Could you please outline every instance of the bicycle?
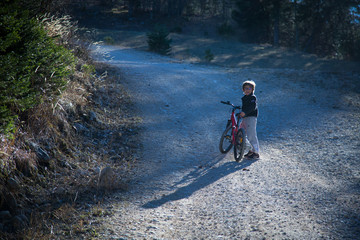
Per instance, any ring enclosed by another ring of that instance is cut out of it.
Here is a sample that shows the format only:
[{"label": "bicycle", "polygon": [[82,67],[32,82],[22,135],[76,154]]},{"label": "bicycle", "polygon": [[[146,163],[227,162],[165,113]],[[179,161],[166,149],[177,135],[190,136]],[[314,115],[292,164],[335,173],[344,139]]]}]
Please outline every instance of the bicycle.
[{"label": "bicycle", "polygon": [[240,106],[236,106],[229,102],[228,100],[227,102],[221,101],[222,104],[224,104],[232,106],[231,115],[230,119],[227,122],[225,130],[222,135],[220,139],[219,149],[221,153],[225,153],[229,152],[232,147],[234,146],[234,157],[237,162],[238,162],[243,158],[246,144],[246,136],[245,129],[241,128],[240,127],[240,120],[241,118],[239,113],[235,114],[235,110],[240,110],[241,108]]}]

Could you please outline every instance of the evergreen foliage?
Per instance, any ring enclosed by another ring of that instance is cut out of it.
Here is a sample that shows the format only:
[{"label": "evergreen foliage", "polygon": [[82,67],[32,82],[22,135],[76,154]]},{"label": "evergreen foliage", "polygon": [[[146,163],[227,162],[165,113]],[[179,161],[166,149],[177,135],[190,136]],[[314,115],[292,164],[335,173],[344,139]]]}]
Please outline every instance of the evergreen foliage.
[{"label": "evergreen foliage", "polygon": [[243,28],[246,32],[248,36],[248,41],[255,42],[267,42],[269,38],[268,36],[269,32],[270,15],[264,2],[260,0],[242,0],[240,1],[236,1],[236,9],[232,11],[232,18],[238,23],[239,27]]},{"label": "evergreen foliage", "polygon": [[235,32],[233,28],[230,24],[226,23],[225,23],[221,24],[221,25],[217,27],[217,32],[218,30],[219,35],[225,36],[229,36],[234,35]]},{"label": "evergreen foliage", "polygon": [[250,42],[261,42],[290,47],[295,47],[308,52],[315,53],[320,56],[335,56],[341,59],[356,60],[360,60],[360,48],[358,44],[360,41],[360,0],[327,1],[315,0],[242,0],[236,0],[236,7],[232,12],[232,17],[245,32],[247,36],[246,40]]},{"label": "evergreen foliage", "polygon": [[165,27],[161,26],[157,25],[159,26],[155,26],[154,30],[151,32],[147,33],[147,36],[148,40],[147,40],[150,52],[151,51],[156,52],[163,55],[167,55],[169,54],[171,50],[171,46],[170,45],[172,41],[173,40],[168,37],[169,33]]},{"label": "evergreen foliage", "polygon": [[54,39],[49,37],[40,22],[36,19],[29,16],[29,12],[17,8],[15,4],[5,4],[0,4],[0,132],[5,133],[9,133],[14,131],[14,122],[22,113],[38,104],[42,101],[52,101],[57,94],[66,86],[66,82],[65,77],[72,71],[75,60],[73,54],[68,50],[61,46],[55,44]]},{"label": "evergreen foliage", "polygon": [[[305,0],[298,4],[300,43],[304,50],[310,52],[323,56],[334,54],[338,55],[341,58],[345,58],[355,60],[360,60],[358,57],[360,54],[359,49],[356,45],[360,40],[360,20],[359,16],[360,0],[354,0],[332,1],[309,0]],[[351,14],[350,8],[357,9],[357,14]]]},{"label": "evergreen foliage", "polygon": [[[254,43],[270,43],[274,45],[294,48],[316,54],[323,57],[335,57],[339,59],[354,60],[360,60],[359,44],[360,40],[360,0],[243,0],[171,0],[144,0],[116,1],[114,5],[112,0],[105,1],[122,12],[123,17],[130,19],[142,19],[141,22],[167,21],[163,18],[168,18],[167,26],[175,25],[186,27],[187,21],[204,22],[215,20],[220,23],[231,23],[233,19],[240,28],[233,32],[239,33],[238,40]],[[232,35],[231,25],[223,24],[217,28],[219,35]],[[206,37],[211,26],[207,26],[202,31]],[[178,33],[183,29],[176,27],[171,30]],[[18,0],[24,2],[33,0]],[[129,11],[121,11],[125,8]]]},{"label": "evergreen foliage", "polygon": [[205,52],[205,59],[207,62],[211,62],[214,58],[214,55],[211,51],[211,49],[206,49]]}]

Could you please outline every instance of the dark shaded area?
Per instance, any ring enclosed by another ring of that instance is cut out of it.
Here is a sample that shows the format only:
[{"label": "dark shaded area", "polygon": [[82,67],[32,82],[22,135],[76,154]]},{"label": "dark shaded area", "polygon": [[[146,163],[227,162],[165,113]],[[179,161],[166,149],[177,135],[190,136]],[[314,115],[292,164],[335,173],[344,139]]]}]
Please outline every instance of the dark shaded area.
[{"label": "dark shaded area", "polygon": [[[167,26],[170,31],[181,33],[184,28],[194,24],[198,24],[200,20],[216,19],[216,23],[210,26],[221,36],[236,36],[240,41],[252,43],[267,43],[276,46],[289,47],[316,54],[321,57],[328,56],[350,60],[360,60],[359,44],[360,40],[359,19],[359,0],[350,0],[339,2],[273,0],[261,1],[257,0],[251,1],[244,0],[230,1],[216,1],[210,2],[197,0],[183,1],[143,1],[137,1],[73,2],[66,5],[66,13],[70,13],[79,22],[80,26],[91,28],[122,30],[126,29],[137,30],[148,29],[159,23]],[[200,31],[209,32],[204,29]]]},{"label": "dark shaded area", "polygon": [[184,183],[190,182],[189,184],[183,187],[177,188],[176,191],[168,195],[163,196],[159,199],[151,201],[142,206],[145,208],[155,208],[159,207],[168,202],[174,201],[190,197],[193,193],[219,180],[224,177],[237,171],[242,170],[246,171],[248,167],[256,161],[244,160],[242,162],[238,163],[234,161],[232,162],[224,162],[221,166],[217,167],[211,167],[204,169],[200,166],[198,171],[194,171],[187,175],[179,182],[173,188]]}]

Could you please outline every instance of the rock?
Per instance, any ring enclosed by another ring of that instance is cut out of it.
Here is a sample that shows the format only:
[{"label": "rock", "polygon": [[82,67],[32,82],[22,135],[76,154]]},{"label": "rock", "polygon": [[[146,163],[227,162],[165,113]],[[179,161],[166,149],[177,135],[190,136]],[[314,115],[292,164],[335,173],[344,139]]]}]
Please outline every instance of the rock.
[{"label": "rock", "polygon": [[50,160],[50,157],[46,151],[40,147],[39,147],[36,152],[37,155],[41,160],[46,161]]},{"label": "rock", "polygon": [[121,161],[122,158],[118,155],[114,155],[116,156],[111,156],[109,159],[110,161],[115,162]]},{"label": "rock", "polygon": [[38,158],[40,164],[44,166],[49,166],[49,163],[50,157],[47,152],[36,143],[30,141],[29,144],[31,148],[36,154],[36,155]]},{"label": "rock", "polygon": [[19,182],[15,179],[13,178],[9,178],[7,182],[7,185],[10,190],[15,191],[19,190],[20,188]]},{"label": "rock", "polygon": [[15,216],[11,221],[11,224],[14,230],[15,231],[19,231],[25,228],[28,224],[26,220],[27,218],[23,215],[19,215]]},{"label": "rock", "polygon": [[12,216],[11,215],[9,211],[1,211],[0,214],[0,218],[2,221],[3,222],[5,221],[3,220],[7,220],[11,219]]},{"label": "rock", "polygon": [[59,100],[59,103],[63,108],[66,112],[72,112],[70,113],[74,112],[74,104],[73,106],[72,102],[68,101],[65,101],[67,100],[63,98]]},{"label": "rock", "polygon": [[76,171],[75,170],[76,174],[76,177],[79,178],[87,177],[88,175],[88,173],[84,170],[82,170],[81,168],[79,169]]},{"label": "rock", "polygon": [[24,222],[25,224],[26,222],[26,226],[29,222],[29,221],[25,214],[21,214],[17,216]]},{"label": "rock", "polygon": [[74,123],[74,126],[73,126],[76,131],[76,132],[81,134],[89,132],[89,129],[87,128],[83,125],[79,123]]},{"label": "rock", "polygon": [[17,202],[13,194],[12,193],[8,193],[5,197],[5,203],[10,211],[12,211],[12,212],[16,210],[18,206]]},{"label": "rock", "polygon": [[89,113],[89,120],[92,122],[98,122],[97,116],[95,112],[91,111],[89,111],[88,115]]},{"label": "rock", "polygon": [[54,190],[54,194],[59,195],[60,196],[65,194],[66,192],[65,188],[61,187],[59,187]]},{"label": "rock", "polygon": [[29,157],[27,158],[23,158],[15,156],[14,159],[16,165],[16,169],[23,174],[23,175],[28,177],[33,176],[37,173],[38,169],[36,165],[36,160],[35,162],[36,157],[35,154],[33,153],[34,156]]},{"label": "rock", "polygon": [[39,146],[39,145],[31,141],[28,142],[28,143],[31,148],[31,149],[35,151]]},{"label": "rock", "polygon": [[96,168],[92,171],[97,174],[100,174],[101,170],[101,168],[99,167]]},{"label": "rock", "polygon": [[39,163],[44,166],[47,166],[51,165],[49,163],[50,157],[46,151],[40,147],[38,149],[37,147],[36,154],[39,160]]},{"label": "rock", "polygon": [[112,168],[110,167],[104,167],[100,172],[98,182],[98,189],[100,190],[104,189],[109,190],[114,188],[115,186],[115,174]]},{"label": "rock", "polygon": [[67,168],[72,170],[77,168],[78,167],[74,164],[70,163],[65,160],[58,160],[58,165],[64,168]]}]

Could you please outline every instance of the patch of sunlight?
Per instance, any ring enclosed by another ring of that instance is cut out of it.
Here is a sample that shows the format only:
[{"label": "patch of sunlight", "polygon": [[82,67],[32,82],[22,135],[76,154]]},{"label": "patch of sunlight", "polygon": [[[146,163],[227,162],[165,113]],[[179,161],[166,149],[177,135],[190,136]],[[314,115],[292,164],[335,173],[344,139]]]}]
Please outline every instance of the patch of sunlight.
[{"label": "patch of sunlight", "polygon": [[114,14],[121,14],[128,13],[128,11],[129,10],[125,9],[112,8],[111,12]]},{"label": "patch of sunlight", "polygon": [[234,58],[233,57],[233,55],[229,54],[219,54],[221,55],[217,55],[216,58],[218,60],[226,60]]},{"label": "patch of sunlight", "polygon": [[273,50],[271,51],[266,52],[259,54],[258,54],[251,56],[247,57],[253,61],[262,60],[260,59],[268,58],[277,54],[279,53],[275,50]]},{"label": "patch of sunlight", "polygon": [[246,67],[251,65],[252,64],[254,63],[252,62],[247,62],[244,61],[240,62],[235,66],[240,67]]},{"label": "patch of sunlight", "polygon": [[313,64],[310,62],[309,62],[305,64],[306,69],[307,67],[311,67]]}]

